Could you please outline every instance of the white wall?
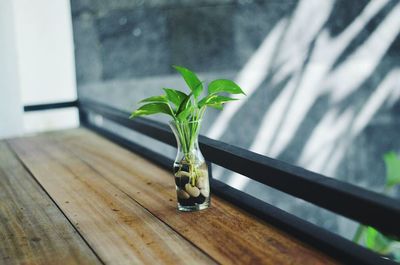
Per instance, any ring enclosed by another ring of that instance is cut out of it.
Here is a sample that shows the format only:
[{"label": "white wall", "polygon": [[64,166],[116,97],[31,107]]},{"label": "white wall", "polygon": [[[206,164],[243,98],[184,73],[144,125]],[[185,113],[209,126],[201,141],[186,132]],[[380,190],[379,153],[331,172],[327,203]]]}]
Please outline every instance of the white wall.
[{"label": "white wall", "polygon": [[76,95],[75,72],[72,31],[69,0],[13,0],[15,4],[16,33],[17,37],[18,56],[20,68],[20,80],[22,91],[22,103],[27,104],[50,102],[75,99]]},{"label": "white wall", "polygon": [[0,3],[0,138],[8,137],[22,133],[23,123],[21,98],[20,97],[20,87],[18,75],[17,53],[16,46],[16,39],[14,27],[14,19],[13,0],[2,0]]},{"label": "white wall", "polygon": [[[13,125],[17,129],[9,130],[8,135],[20,133],[23,126],[24,132],[28,132],[78,126],[77,111],[72,109],[60,111],[30,113],[22,115],[21,110],[23,105],[65,101],[76,99],[76,86],[73,39],[70,5],[69,0],[0,0],[0,76],[2,81],[6,75],[7,86],[1,83],[0,97],[0,118],[0,138],[5,135],[3,127],[12,128],[8,123],[12,122],[19,125]],[[1,116],[14,117],[11,119],[6,119]]]}]

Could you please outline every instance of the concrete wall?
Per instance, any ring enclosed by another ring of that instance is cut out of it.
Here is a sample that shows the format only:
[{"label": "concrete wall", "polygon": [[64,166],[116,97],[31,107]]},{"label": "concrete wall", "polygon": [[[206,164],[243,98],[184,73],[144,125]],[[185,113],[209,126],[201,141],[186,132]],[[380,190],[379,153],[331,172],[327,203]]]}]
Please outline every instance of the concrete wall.
[{"label": "concrete wall", "polygon": [[[249,95],[242,100],[231,104],[221,112],[209,110],[203,128],[203,134],[337,178],[373,190],[382,191],[386,171],[381,157],[388,151],[400,152],[400,59],[400,3],[396,1],[323,1],[317,0],[285,1],[217,0],[184,1],[180,0],[122,1],[71,0],[72,8],[78,88],[79,97],[90,98],[127,110],[135,109],[138,99],[160,93],[161,86],[183,88],[184,84],[171,68],[171,64],[180,64],[197,71],[202,79],[208,81],[218,77],[235,79]],[[300,200],[296,200],[273,190],[261,187],[242,177],[216,168],[215,175],[231,185],[249,192],[264,200],[332,230],[350,236],[354,227],[347,222]]]}]

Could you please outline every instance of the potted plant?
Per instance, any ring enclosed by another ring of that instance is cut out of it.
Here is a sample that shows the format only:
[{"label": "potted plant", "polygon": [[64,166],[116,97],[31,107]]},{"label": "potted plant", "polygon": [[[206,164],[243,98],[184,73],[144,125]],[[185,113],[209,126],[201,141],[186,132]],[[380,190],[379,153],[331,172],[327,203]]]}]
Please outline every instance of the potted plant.
[{"label": "potted plant", "polygon": [[199,148],[198,141],[198,137],[202,119],[208,106],[218,109],[222,109],[223,104],[237,99],[221,95],[222,94],[244,94],[241,88],[231,80],[221,79],[215,80],[209,83],[207,93],[204,97],[200,99],[204,86],[195,73],[186,68],[179,66],[172,66],[183,78],[187,84],[190,90],[188,94],[178,90],[167,88],[163,88],[165,93],[162,95],[149,97],[140,101],[142,105],[137,110],[133,111],[130,117],[132,119],[139,116],[158,114],[160,113],[168,115],[172,118],[169,124],[176,138],[178,152],[173,166],[178,202],[178,209],[182,211],[194,211],[204,209],[210,207],[210,190],[207,164]]},{"label": "potted plant", "polygon": [[[353,242],[357,243],[362,244],[367,248],[379,253],[385,258],[389,258],[397,262],[400,262],[400,238],[391,235],[387,235],[382,233],[376,229],[370,226],[359,224],[359,225],[353,237]],[[390,151],[392,152],[385,153],[383,157],[385,163],[386,171],[386,179],[383,192],[384,194],[388,195],[393,192],[394,192],[397,187],[400,187],[400,159],[394,151]]]}]

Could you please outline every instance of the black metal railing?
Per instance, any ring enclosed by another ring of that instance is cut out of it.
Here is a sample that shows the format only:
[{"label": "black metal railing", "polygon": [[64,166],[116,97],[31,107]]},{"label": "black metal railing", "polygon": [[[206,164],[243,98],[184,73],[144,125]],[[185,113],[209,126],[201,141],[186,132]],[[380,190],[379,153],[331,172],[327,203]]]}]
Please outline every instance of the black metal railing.
[{"label": "black metal railing", "polygon": [[53,103],[49,103],[33,105],[28,105],[24,106],[24,112],[39,111],[43,110],[56,109],[74,107],[78,107],[78,101],[76,100],[72,101],[62,102]]},{"label": "black metal railing", "polygon": [[[281,191],[347,217],[364,224],[373,226],[383,232],[400,237],[400,204],[395,200],[386,196],[346,183],[273,159],[257,154],[245,149],[200,136],[199,140],[201,150],[209,162],[216,164],[246,176],[258,182],[277,189]],[[382,258],[375,253],[337,235],[310,223],[231,187],[217,180],[211,179],[212,191],[247,211],[284,230],[304,241],[344,262],[354,264],[394,264],[393,262]],[[119,144],[140,154],[156,163],[167,168],[171,167],[172,161],[164,156],[117,135],[90,122],[89,114],[97,114],[113,122],[146,135],[164,143],[175,146],[176,142],[172,132],[165,124],[143,118],[128,120],[129,113],[89,100],[81,100],[77,103],[81,124],[97,132]],[[27,111],[43,109],[30,106]]]}]

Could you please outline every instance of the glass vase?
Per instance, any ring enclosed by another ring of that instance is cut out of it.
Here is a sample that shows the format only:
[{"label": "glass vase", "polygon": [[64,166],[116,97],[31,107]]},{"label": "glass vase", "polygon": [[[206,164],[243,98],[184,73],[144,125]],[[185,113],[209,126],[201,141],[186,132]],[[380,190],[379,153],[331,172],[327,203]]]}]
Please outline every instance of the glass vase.
[{"label": "glass vase", "polygon": [[176,138],[177,144],[177,155],[173,166],[173,170],[175,178],[178,206],[178,210],[183,211],[196,211],[208,208],[210,205],[210,189],[208,171],[208,167],[198,145],[198,137],[201,121],[187,121],[181,122],[171,121],[170,126]]}]

